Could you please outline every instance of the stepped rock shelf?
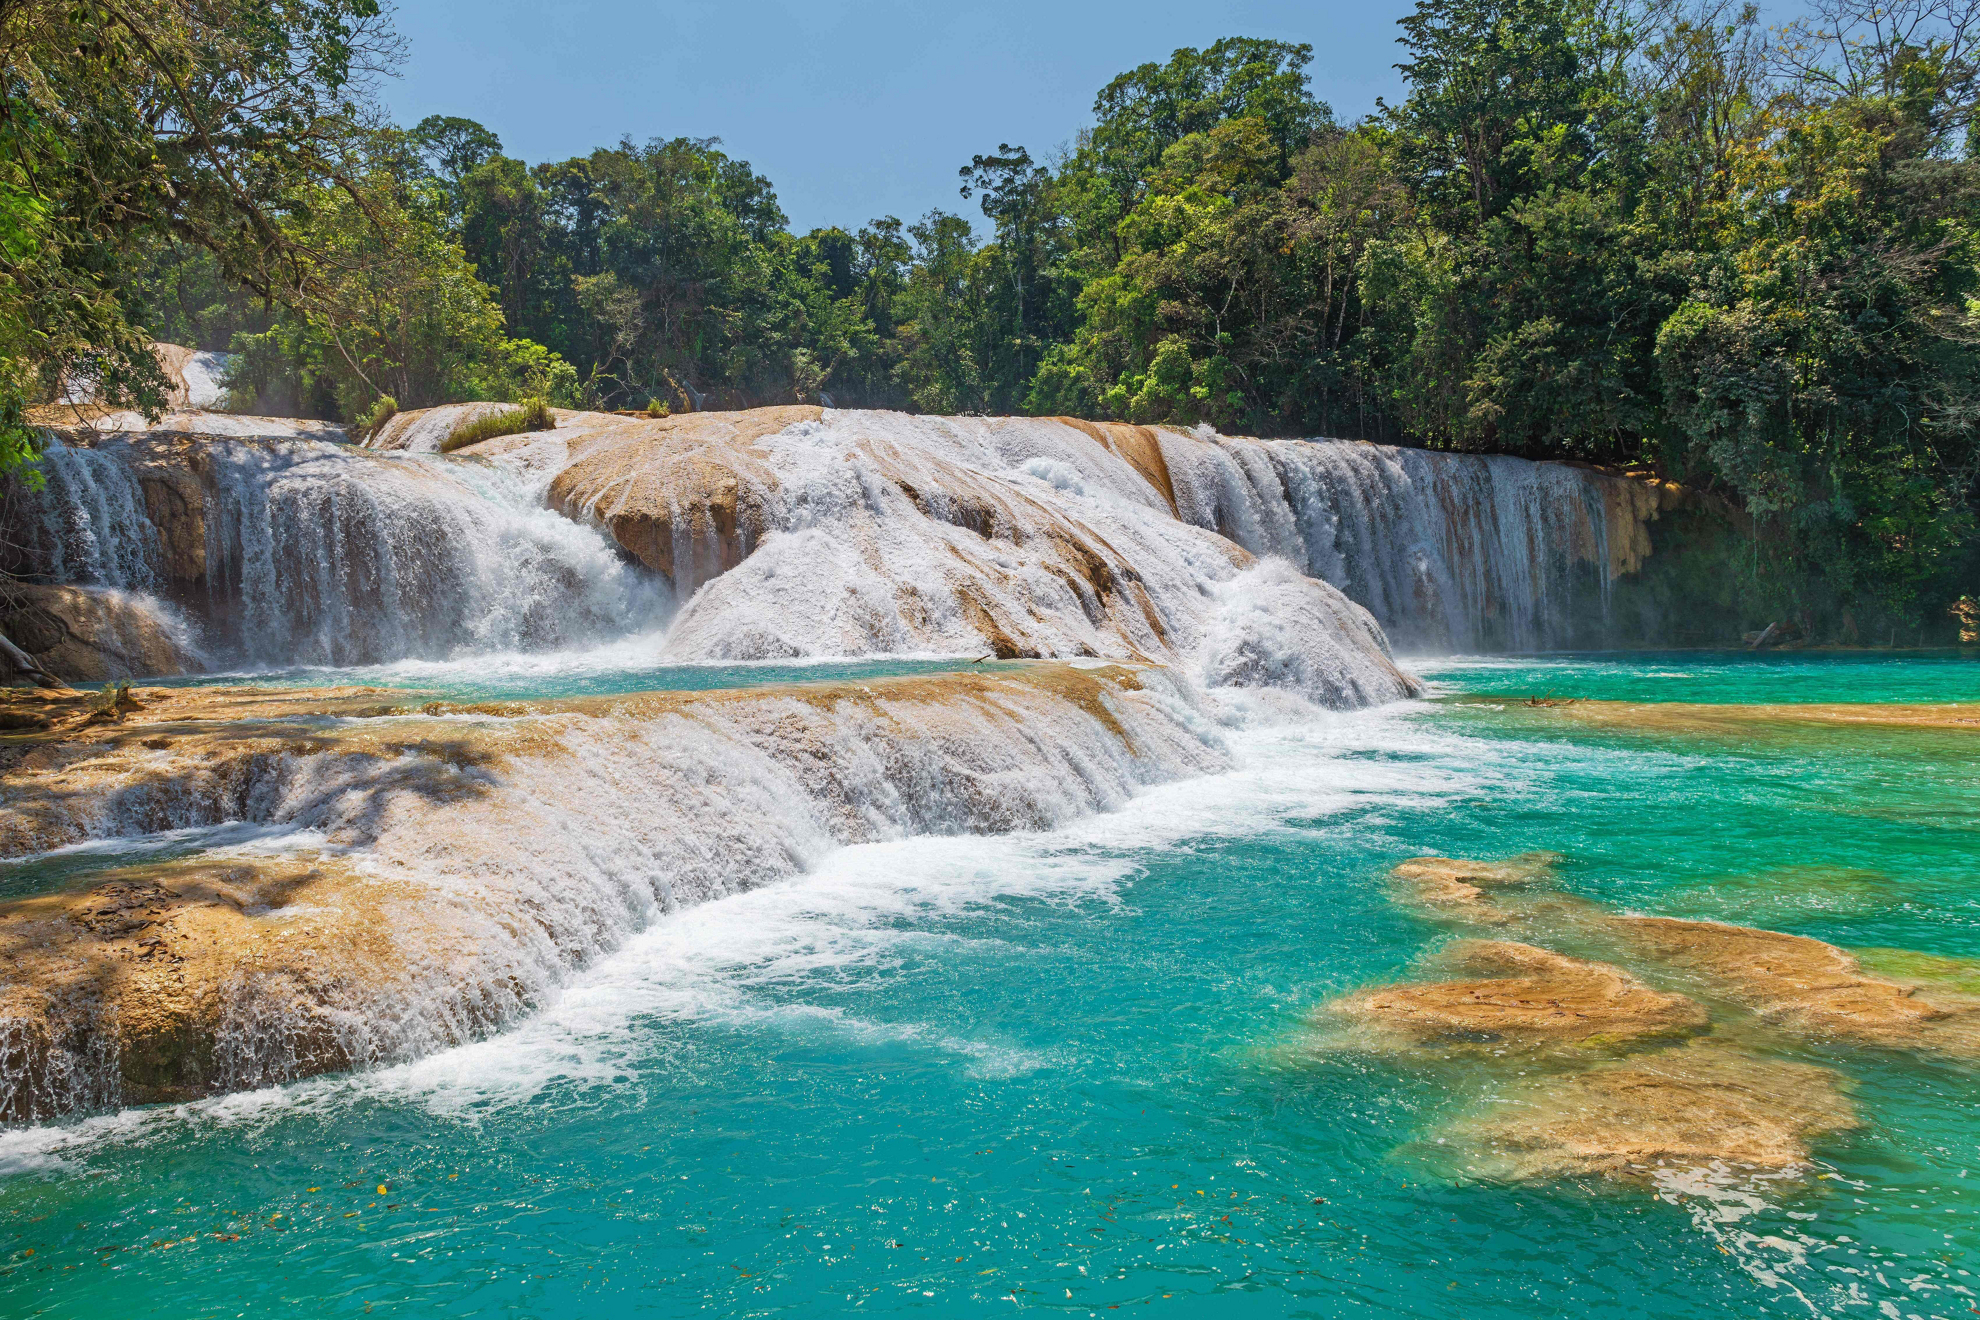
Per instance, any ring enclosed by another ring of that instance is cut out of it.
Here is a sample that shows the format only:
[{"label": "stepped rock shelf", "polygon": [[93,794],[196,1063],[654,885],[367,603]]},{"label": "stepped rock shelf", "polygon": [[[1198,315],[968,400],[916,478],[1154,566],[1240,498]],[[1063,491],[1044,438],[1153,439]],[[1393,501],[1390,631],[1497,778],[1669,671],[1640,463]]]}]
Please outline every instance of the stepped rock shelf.
[{"label": "stepped rock shelf", "polygon": [[521,703],[453,705],[382,690],[142,689],[122,722],[101,722],[83,698],[15,692],[3,704],[11,725],[45,724],[0,739],[0,854],[12,859],[107,839],[244,822],[283,828],[289,847],[112,868],[0,906],[0,1117],[17,1122],[80,1109],[186,1098],[418,1055],[477,1036],[528,1010],[570,974],[667,910],[791,876],[835,846],[906,835],[1041,829],[1122,803],[1139,786],[1227,766],[1187,687],[1163,672],[1044,663],[1009,671]]}]

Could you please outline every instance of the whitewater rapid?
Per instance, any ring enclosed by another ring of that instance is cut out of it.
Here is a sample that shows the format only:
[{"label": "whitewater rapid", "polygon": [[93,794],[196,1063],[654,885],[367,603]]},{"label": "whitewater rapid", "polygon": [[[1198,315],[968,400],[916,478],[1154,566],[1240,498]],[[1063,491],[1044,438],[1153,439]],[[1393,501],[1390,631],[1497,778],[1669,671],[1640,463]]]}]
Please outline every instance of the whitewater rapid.
[{"label": "whitewater rapid", "polygon": [[[61,1167],[65,1154],[137,1138],[159,1126],[255,1123],[298,1108],[402,1100],[442,1116],[470,1117],[530,1102],[550,1091],[580,1091],[629,1083],[651,1060],[655,1022],[774,1026],[794,1033],[899,1040],[949,1054],[980,1076],[1005,1076],[1052,1064],[994,1040],[929,1034],[834,1009],[785,1002],[777,988],[896,967],[925,944],[952,941],[943,926],[989,906],[1037,901],[1057,905],[1117,907],[1150,859],[1305,828],[1315,819],[1366,811],[1433,809],[1490,791],[1519,791],[1522,771],[1480,761],[1468,742],[1426,727],[1413,704],[1354,714],[1315,713],[1308,721],[1224,725],[1216,735],[1216,757],[1187,781],[1141,785],[1096,812],[1070,798],[1033,828],[992,835],[922,834],[840,844],[819,835],[801,873],[659,911],[622,945],[544,988],[532,1011],[497,1036],[453,1042],[344,1076],[242,1086],[192,1105],[138,1110],[0,1132],[0,1174]],[[239,857],[283,855],[326,844],[325,835],[276,833],[262,840],[237,836],[228,852]]]}]

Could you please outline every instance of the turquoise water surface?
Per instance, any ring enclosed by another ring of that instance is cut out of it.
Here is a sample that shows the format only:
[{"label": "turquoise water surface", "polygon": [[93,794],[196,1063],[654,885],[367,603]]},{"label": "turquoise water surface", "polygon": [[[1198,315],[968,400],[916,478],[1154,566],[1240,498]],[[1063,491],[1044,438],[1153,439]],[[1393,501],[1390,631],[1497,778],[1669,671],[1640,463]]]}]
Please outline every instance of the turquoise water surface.
[{"label": "turquoise water surface", "polygon": [[1850,1078],[1865,1128],[1820,1145],[1818,1177],[1797,1181],[1708,1176],[1646,1188],[1477,1182],[1425,1148],[1438,1119],[1492,1084],[1320,1052],[1304,1019],[1328,995],[1399,974],[1443,937],[1390,902],[1381,878],[1402,857],[1559,851],[1566,888],[1631,908],[1768,925],[1839,942],[1980,958],[1980,761],[1954,733],[1913,740],[1853,728],[1745,741],[1591,732],[1499,696],[1568,695],[1712,701],[1944,701],[1975,693],[1980,663],[1955,658],[1661,656],[1439,663],[1436,700],[1233,735],[1238,771],[1148,792],[1123,811],[1047,835],[909,841],[843,850],[814,875],[666,917],[529,1021],[490,1041],[382,1072],[0,1134],[0,1315],[821,1316],[854,1313],[1277,1316],[1541,1317],[1969,1316],[1980,1300],[1980,1092],[1972,1067],[1862,1050],[1807,1053]]},{"label": "turquoise water surface", "polygon": [[658,690],[695,691],[796,682],[846,681],[950,672],[960,669],[1004,669],[1015,662],[966,657],[659,665],[648,657],[657,643],[634,641],[574,656],[569,653],[511,654],[442,661],[409,661],[345,668],[305,667],[239,670],[145,680],[144,686],[173,687],[251,686],[301,688],[354,685],[403,688],[459,701],[524,700],[609,695]]}]

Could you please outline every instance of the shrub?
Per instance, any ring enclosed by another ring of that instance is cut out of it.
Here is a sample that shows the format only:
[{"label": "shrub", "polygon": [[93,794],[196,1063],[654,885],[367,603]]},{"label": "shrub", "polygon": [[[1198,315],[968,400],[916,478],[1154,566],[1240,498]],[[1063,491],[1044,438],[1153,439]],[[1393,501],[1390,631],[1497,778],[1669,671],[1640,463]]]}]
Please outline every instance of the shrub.
[{"label": "shrub", "polygon": [[527,399],[516,407],[465,420],[454,429],[440,445],[440,452],[446,453],[483,441],[508,435],[553,429],[556,421],[547,404],[542,398]]},{"label": "shrub", "polygon": [[136,699],[128,681],[105,683],[99,692],[90,695],[85,724],[110,723],[121,723],[129,712],[143,708],[143,704]]},{"label": "shrub", "polygon": [[358,418],[356,424],[361,441],[374,438],[399,409],[397,401],[393,396],[385,395],[380,397],[369,411]]},{"label": "shrub", "polygon": [[651,418],[663,418],[669,416],[671,411],[668,405],[655,398],[650,398],[646,407],[646,415]]}]

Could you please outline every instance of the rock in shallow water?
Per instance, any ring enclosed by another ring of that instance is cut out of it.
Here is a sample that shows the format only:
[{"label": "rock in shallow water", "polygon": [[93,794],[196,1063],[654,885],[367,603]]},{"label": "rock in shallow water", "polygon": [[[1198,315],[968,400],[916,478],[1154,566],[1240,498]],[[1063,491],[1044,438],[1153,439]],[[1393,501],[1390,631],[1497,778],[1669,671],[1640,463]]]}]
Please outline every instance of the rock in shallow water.
[{"label": "rock in shallow water", "polygon": [[[1807,1164],[1813,1139],[1858,1125],[1838,1073],[1773,1054],[1791,1043],[1783,1038],[1907,1050],[1964,1059],[1980,1057],[1980,1004],[1949,959],[1878,950],[1879,966],[1901,974],[1879,976],[1844,949],[1805,937],[1729,925],[1623,913],[1552,889],[1553,854],[1534,853],[1499,862],[1427,857],[1404,861],[1391,872],[1400,900],[1441,921],[1611,951],[1635,971],[1506,941],[1458,940],[1442,956],[1449,967],[1498,974],[1485,979],[1387,986],[1349,996],[1328,1007],[1361,1030],[1357,1044],[1470,1053],[1486,1065],[1493,1099],[1442,1128],[1437,1150],[1468,1175],[1527,1181],[1589,1174],[1641,1180],[1671,1170],[1719,1167],[1784,1171]],[[1718,1002],[1722,1025],[1685,1045],[1606,1062],[1557,1050],[1508,1077],[1503,1071],[1539,1044],[1581,1043],[1636,1050],[1662,1036],[1706,1031],[1712,1015],[1683,988]]]},{"label": "rock in shallow water", "polygon": [[1807,1165],[1814,1139],[1860,1126],[1837,1073],[1808,1064],[1755,1056],[1706,1037],[1680,1047],[1598,1064],[1585,1072],[1518,1079],[1502,1087],[1490,1105],[1456,1120],[1443,1129],[1444,1141],[1458,1143],[1465,1170],[1475,1176],[1524,1182],[1590,1175],[1646,1181],[1661,1171],[1728,1165],[1745,1170],[1788,1170]]},{"label": "rock in shallow water", "polygon": [[1964,1058],[1980,1058],[1980,998],[1941,986],[1927,986],[1868,973],[1850,952],[1811,938],[1730,925],[1656,917],[1614,916],[1610,929],[1635,953],[1694,977],[1714,991],[1749,1008],[1775,1026],[1807,1038],[1926,1052]]},{"label": "rock in shallow water", "polygon": [[1531,945],[1502,941],[1460,940],[1442,950],[1435,961],[1439,969],[1470,974],[1471,979],[1389,985],[1349,995],[1326,1006],[1330,1014],[1360,1026],[1367,1042],[1387,1047],[1530,1047],[1547,1044],[1614,1045],[1683,1035],[1704,1030],[1709,1023],[1705,1008],[1691,999],[1652,988],[1620,968],[1567,956]]}]

